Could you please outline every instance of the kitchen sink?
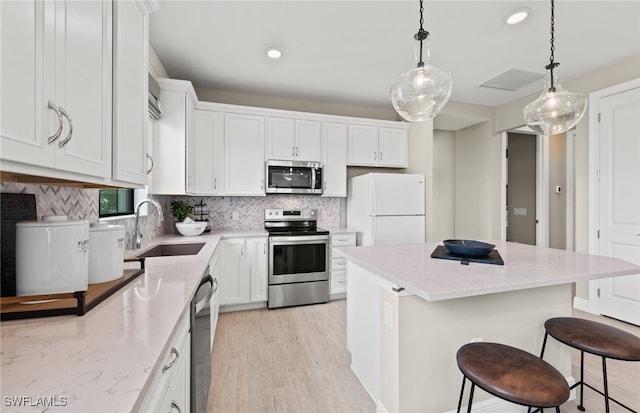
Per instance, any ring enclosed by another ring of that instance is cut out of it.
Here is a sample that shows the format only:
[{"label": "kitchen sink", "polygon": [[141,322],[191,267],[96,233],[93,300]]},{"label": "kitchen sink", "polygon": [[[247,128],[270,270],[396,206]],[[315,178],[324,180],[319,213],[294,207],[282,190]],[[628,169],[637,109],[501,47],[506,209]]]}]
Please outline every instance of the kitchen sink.
[{"label": "kitchen sink", "polygon": [[172,256],[195,255],[199,253],[199,252],[206,243],[191,243],[189,244],[161,244],[157,245],[143,253],[137,255],[136,258],[143,257],[155,257]]}]

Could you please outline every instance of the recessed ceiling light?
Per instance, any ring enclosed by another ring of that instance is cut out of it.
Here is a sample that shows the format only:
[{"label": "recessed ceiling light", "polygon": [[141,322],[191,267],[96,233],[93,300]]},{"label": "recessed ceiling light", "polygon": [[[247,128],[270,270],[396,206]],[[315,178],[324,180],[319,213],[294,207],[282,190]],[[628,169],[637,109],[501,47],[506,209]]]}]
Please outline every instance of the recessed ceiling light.
[{"label": "recessed ceiling light", "polygon": [[270,48],[266,50],[266,53],[269,58],[276,60],[282,57],[282,53],[283,54],[281,50],[274,48]]},{"label": "recessed ceiling light", "polygon": [[526,19],[530,13],[530,9],[526,8],[522,8],[511,11],[505,18],[505,22],[510,25],[514,25],[520,23]]}]

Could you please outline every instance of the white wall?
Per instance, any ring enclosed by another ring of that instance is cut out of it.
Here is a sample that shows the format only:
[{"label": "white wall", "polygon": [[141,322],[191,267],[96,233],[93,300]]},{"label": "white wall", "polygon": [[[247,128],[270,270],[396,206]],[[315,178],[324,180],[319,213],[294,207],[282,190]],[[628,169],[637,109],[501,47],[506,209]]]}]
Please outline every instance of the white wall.
[{"label": "white wall", "polygon": [[433,207],[433,230],[432,232],[433,240],[442,240],[454,238],[455,234],[455,171],[456,167],[455,150],[455,131],[434,130],[433,135],[433,194],[435,201]]}]

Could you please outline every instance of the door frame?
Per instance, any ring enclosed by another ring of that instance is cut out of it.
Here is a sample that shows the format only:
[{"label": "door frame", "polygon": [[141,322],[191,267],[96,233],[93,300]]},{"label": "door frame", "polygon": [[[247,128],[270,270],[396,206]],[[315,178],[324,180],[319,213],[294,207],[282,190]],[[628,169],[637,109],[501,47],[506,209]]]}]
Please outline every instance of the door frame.
[{"label": "door frame", "polygon": [[549,162],[548,145],[548,139],[544,139],[544,135],[538,135],[526,125],[521,127],[507,130],[502,132],[501,139],[501,154],[502,158],[501,162],[502,170],[501,178],[502,182],[501,199],[501,240],[505,241],[507,238],[507,195],[508,173],[508,160],[507,156],[508,140],[508,133],[516,133],[527,134],[536,136],[536,245],[544,247],[548,245],[548,184],[549,179],[548,166]]},{"label": "door frame", "polygon": [[[507,201],[506,191],[508,180],[508,161],[507,156],[508,132],[536,135],[536,246],[547,247],[549,242],[549,139],[547,135],[538,135],[526,125],[521,127],[507,130],[501,133],[501,182],[502,186],[501,193],[501,240],[506,241],[507,221],[506,205]],[[571,251],[575,250],[575,145],[576,133],[575,128],[566,133],[566,186],[565,190],[566,198],[566,249]]]},{"label": "door frame", "polygon": [[[600,100],[605,97],[632,89],[640,87],[640,78],[631,80],[593,92],[589,94],[589,142],[588,165],[589,214],[588,219],[588,250],[590,254],[599,255],[599,239],[598,235],[600,210],[599,206],[600,190],[598,175],[599,171],[600,139],[600,131],[598,117],[600,110]],[[589,280],[588,297],[585,303],[584,300],[575,303],[574,307],[596,314],[600,314],[600,306],[598,294],[600,286],[600,280]]]}]

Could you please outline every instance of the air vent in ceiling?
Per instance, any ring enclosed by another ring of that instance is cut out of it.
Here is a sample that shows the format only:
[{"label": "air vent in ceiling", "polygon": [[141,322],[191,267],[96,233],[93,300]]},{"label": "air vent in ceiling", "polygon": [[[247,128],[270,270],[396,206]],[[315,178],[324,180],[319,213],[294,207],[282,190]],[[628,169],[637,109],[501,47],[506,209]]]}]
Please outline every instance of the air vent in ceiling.
[{"label": "air vent in ceiling", "polygon": [[488,80],[478,86],[489,88],[511,91],[514,91],[539,80],[544,78],[544,73],[533,72],[519,69],[510,69]]}]

